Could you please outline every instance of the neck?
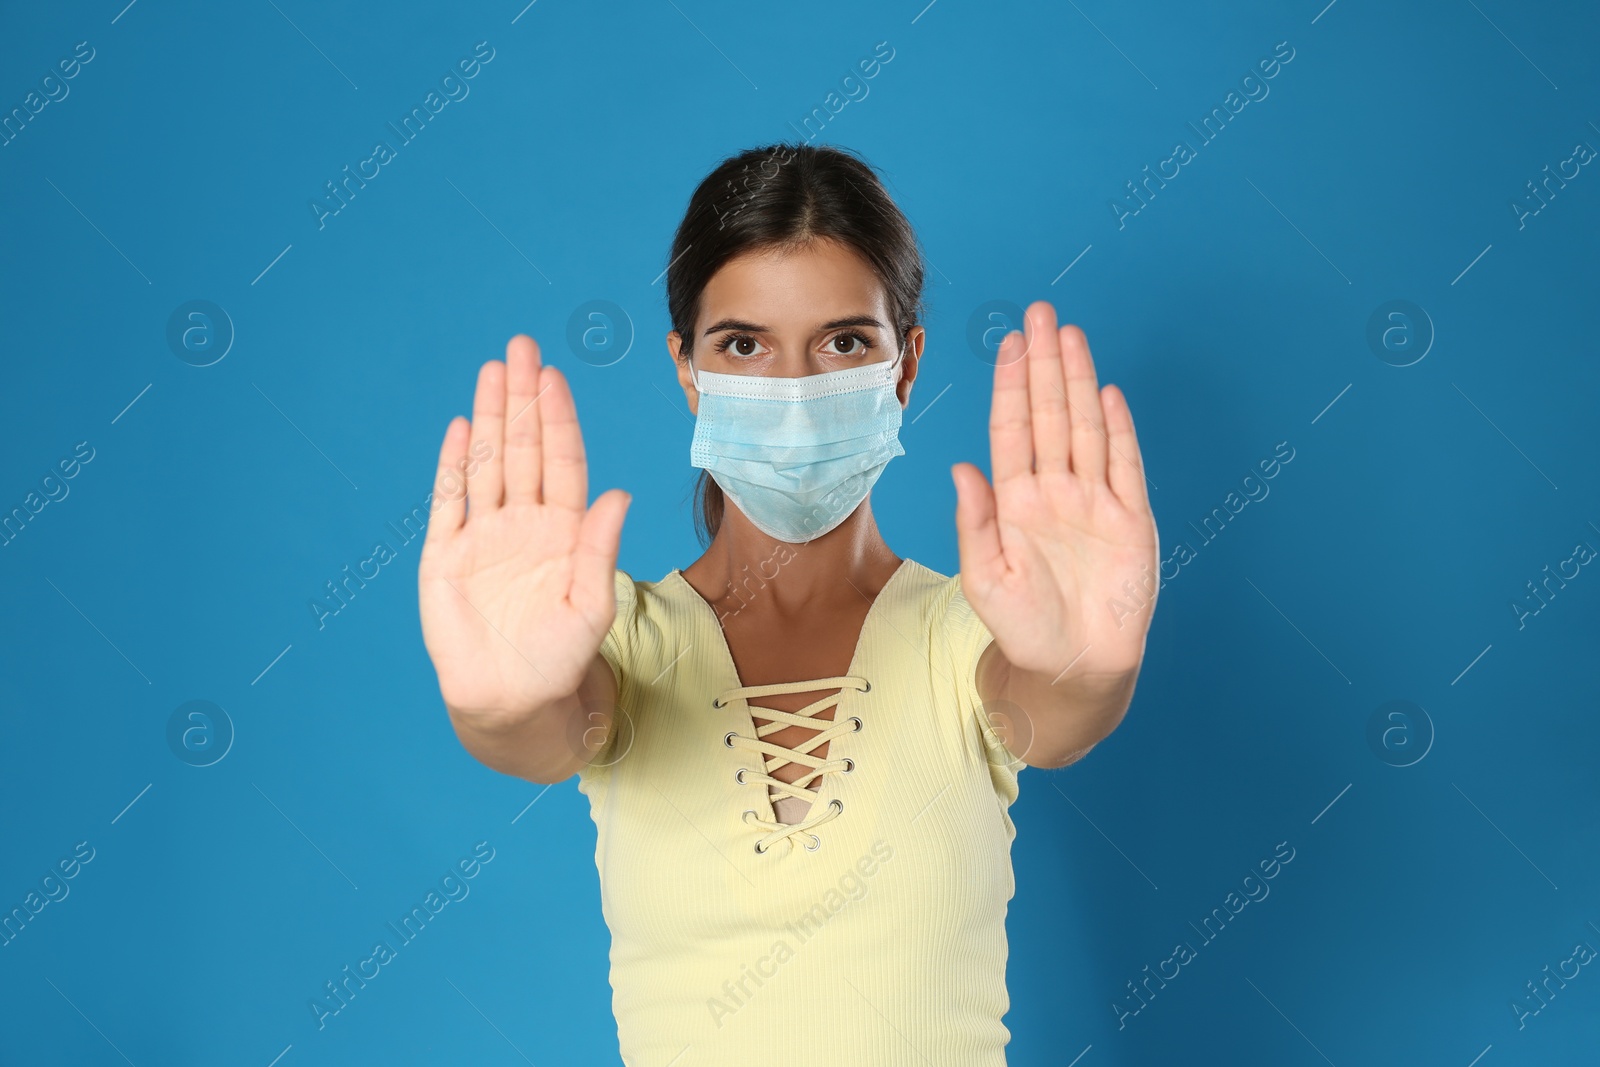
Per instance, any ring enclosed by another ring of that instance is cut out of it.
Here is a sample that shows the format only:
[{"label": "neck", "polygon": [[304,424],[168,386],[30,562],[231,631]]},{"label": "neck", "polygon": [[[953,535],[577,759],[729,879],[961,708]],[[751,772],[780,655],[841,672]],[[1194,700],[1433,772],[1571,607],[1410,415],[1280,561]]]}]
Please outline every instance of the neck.
[{"label": "neck", "polygon": [[820,603],[841,602],[874,597],[901,562],[881,536],[871,511],[869,495],[842,524],[820,537],[801,544],[779,541],[760,531],[729,500],[716,535],[702,556],[683,572],[686,579],[723,616],[729,616],[760,600],[765,609],[787,615]]}]

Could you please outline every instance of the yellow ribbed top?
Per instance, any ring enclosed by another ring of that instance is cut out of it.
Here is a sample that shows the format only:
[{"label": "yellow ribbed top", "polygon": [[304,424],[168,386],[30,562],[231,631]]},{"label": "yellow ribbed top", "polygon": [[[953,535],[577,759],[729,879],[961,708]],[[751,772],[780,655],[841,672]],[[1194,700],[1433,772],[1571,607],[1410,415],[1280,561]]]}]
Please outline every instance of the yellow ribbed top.
[{"label": "yellow ribbed top", "polygon": [[[964,598],[959,582],[906,558],[869,607],[849,670],[838,677],[741,683],[716,613],[676,568],[658,582],[639,582],[617,569],[617,617],[601,648],[618,679],[616,726],[578,781],[595,822],[603,914],[612,935],[610,978],[622,1061],[629,1067],[770,1067],[869,1064],[879,1067],[1003,1067],[1008,1039],[1005,916],[1014,888],[1010,849],[1016,831],[1009,815],[1019,769],[984,716],[974,679],[976,662],[992,636]],[[837,704],[832,724],[786,751],[763,737]],[[818,698],[794,714],[764,707],[766,695],[816,690]],[[809,797],[810,807],[793,826],[777,821],[772,801],[786,795]],[[809,768],[792,787],[769,774],[787,760]],[[750,709],[773,721],[757,732]],[[827,759],[809,754],[829,740]],[[798,792],[820,777],[819,791]]]}]

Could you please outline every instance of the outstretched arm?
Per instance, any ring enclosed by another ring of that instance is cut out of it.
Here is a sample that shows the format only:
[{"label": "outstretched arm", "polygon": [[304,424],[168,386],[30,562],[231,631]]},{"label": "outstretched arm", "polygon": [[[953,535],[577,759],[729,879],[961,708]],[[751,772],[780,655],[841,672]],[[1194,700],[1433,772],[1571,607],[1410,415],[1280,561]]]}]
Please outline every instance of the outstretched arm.
[{"label": "outstretched arm", "polygon": [[598,651],[616,615],[615,567],[629,494],[612,488],[587,505],[588,466],[574,401],[563,373],[543,364],[534,339],[518,334],[507,345],[505,362],[489,361],[480,367],[472,419],[452,418],[441,445],[430,519],[419,563],[419,604],[424,642],[438,676],[441,694],[458,739],[471,754],[495,770],[541,783],[560,782],[585,767],[611,726],[616,677]]},{"label": "outstretched arm", "polygon": [[993,487],[973,463],[954,465],[962,593],[995,637],[978,662],[979,695],[1009,722],[995,724],[1013,755],[1032,767],[1059,767],[1075,761],[1117,727],[1131,700],[1158,591],[1158,538],[1130,408],[1115,384],[1100,389],[1085,335],[1076,325],[1057,327],[1054,308],[1037,300],[1026,311],[1026,333],[1009,332],[999,350],[990,423]]}]

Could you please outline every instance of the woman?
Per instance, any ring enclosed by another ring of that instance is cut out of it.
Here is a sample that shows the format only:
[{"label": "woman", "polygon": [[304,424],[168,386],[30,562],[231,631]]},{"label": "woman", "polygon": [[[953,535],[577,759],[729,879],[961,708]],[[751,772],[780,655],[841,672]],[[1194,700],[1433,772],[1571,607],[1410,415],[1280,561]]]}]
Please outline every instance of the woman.
[{"label": "woman", "polygon": [[872,519],[869,488],[901,446],[897,434],[923,352],[922,263],[911,228],[867,164],[835,147],[769,145],[727,160],[698,186],[674,241],[667,276],[670,353],[696,426],[690,460],[697,467],[706,553],[658,581],[637,581],[615,566],[629,493],[612,488],[588,506],[585,454],[569,386],[525,335],[480,369],[472,420],[452,419],[444,438],[419,581],[424,638],[460,742],[488,767],[543,784],[577,775],[593,815],[622,1061],[631,1067],[805,1063],[1004,1065],[1006,912],[1014,887],[1010,857],[1019,765],[1058,768],[1079,759],[1116,727],[1131,699],[1153,606],[1157,540],[1130,411],[1116,386],[1098,387],[1084,335],[1037,301],[1000,346],[990,424],[994,486],[970,463],[955,464],[960,573],[950,578],[891,552]]}]

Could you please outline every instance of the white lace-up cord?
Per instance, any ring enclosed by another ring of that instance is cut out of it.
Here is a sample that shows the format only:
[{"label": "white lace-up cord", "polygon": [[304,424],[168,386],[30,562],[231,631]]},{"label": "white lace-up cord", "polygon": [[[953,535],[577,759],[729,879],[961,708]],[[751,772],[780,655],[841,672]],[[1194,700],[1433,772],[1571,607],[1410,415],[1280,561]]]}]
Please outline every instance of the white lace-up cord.
[{"label": "white lace-up cord", "polygon": [[[806,787],[825,773],[840,773],[854,766],[849,758],[822,759],[810,753],[832,738],[860,730],[860,719],[853,717],[839,721],[819,720],[829,725],[793,749],[762,739],[767,735],[793,725],[818,730],[817,714],[838,702],[845,687],[867,692],[871,684],[864,677],[847,675],[797,682],[735,687],[721,693],[712,705],[721,708],[736,699],[744,699],[753,717],[773,720],[757,727],[757,737],[751,738],[732,731],[723,736],[728,747],[749,749],[777,759],[763,770],[745,769],[740,778],[744,784],[760,784],[778,793],[810,802],[815,807],[816,792]],[[821,842],[810,830],[839,816],[843,806],[834,801],[798,824],[787,824],[761,818],[759,814],[749,809],[742,815],[745,822],[768,832],[755,845],[757,852],[765,852],[779,840],[788,840],[792,848],[796,835],[807,834],[818,843],[807,847],[813,851]],[[750,698],[785,693],[806,692],[826,688],[840,688],[840,693],[818,699],[795,713],[748,703]],[[813,769],[792,783],[775,778],[770,773],[791,762],[798,762]]]}]

